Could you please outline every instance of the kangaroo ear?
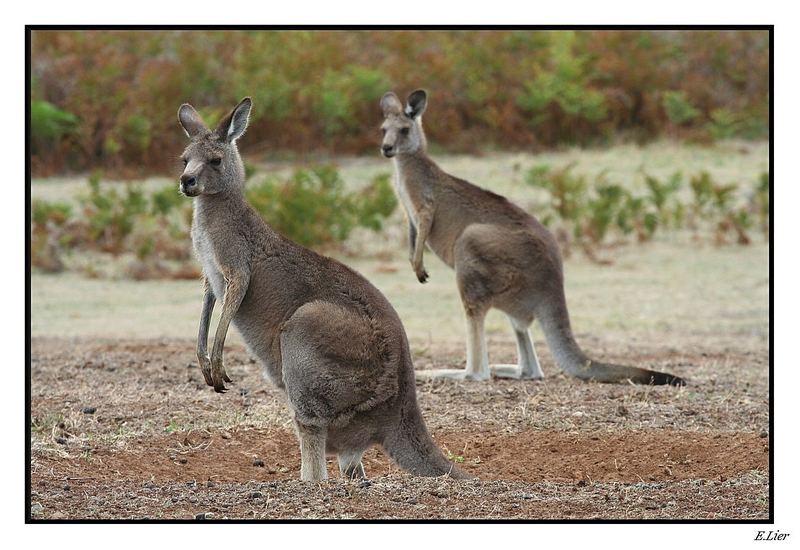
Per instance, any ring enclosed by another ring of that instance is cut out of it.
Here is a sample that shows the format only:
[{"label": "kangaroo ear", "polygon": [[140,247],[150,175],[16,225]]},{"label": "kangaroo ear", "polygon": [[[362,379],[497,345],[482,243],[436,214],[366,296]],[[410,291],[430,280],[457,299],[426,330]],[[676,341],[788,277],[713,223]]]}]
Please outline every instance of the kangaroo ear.
[{"label": "kangaroo ear", "polygon": [[215,132],[221,140],[231,143],[235,141],[244,134],[248,124],[250,111],[252,104],[250,97],[245,97],[219,124]]},{"label": "kangaroo ear", "polygon": [[191,138],[202,132],[209,130],[195,109],[189,103],[185,103],[179,108],[178,115],[178,119],[188,137]]},{"label": "kangaroo ear", "polygon": [[409,118],[415,119],[423,114],[425,110],[427,102],[427,94],[422,88],[411,93],[408,97],[406,106],[404,112]]},{"label": "kangaroo ear", "polygon": [[395,93],[390,91],[384,94],[380,102],[381,109],[383,110],[384,116],[391,114],[400,114],[402,111],[402,104],[399,98]]}]

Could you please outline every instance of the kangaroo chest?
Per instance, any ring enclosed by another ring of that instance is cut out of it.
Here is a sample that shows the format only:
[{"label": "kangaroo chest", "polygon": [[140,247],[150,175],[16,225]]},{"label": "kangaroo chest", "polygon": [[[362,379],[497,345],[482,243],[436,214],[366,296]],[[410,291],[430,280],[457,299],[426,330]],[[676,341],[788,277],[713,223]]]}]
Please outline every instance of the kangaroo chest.
[{"label": "kangaroo chest", "polygon": [[219,300],[223,300],[225,289],[225,281],[216,258],[212,244],[200,231],[192,231],[193,244],[197,258],[201,265],[203,273],[207,279],[215,296]]},{"label": "kangaroo chest", "polygon": [[[416,228],[418,225],[417,209],[412,198],[412,192],[410,191],[405,179],[400,171],[395,172],[394,184],[395,190],[410,220]],[[414,197],[420,199],[422,197]]]},{"label": "kangaroo chest", "polygon": [[[418,229],[419,210],[427,201],[432,208],[434,202],[441,200],[433,197],[431,191],[426,192],[421,185],[404,177],[402,170],[397,170],[395,174],[395,186],[396,192],[406,212],[411,223]],[[448,205],[437,204],[434,210],[434,215],[426,243],[435,254],[449,266],[453,267],[453,246],[456,235],[447,230],[450,224],[445,213],[443,220],[442,207],[446,212]]]}]

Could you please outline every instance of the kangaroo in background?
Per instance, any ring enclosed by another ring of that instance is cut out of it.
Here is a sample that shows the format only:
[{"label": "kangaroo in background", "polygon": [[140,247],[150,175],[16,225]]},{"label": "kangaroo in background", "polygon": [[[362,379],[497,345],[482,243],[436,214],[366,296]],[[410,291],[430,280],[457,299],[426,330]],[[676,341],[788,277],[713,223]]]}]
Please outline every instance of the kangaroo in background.
[{"label": "kangaroo in background", "polygon": [[[206,382],[218,392],[225,391],[225,382],[231,382],[223,365],[223,348],[230,322],[237,327],[251,353],[260,360],[269,379],[286,392],[301,447],[301,480],[327,479],[326,453],[337,454],[341,474],[350,478],[365,476],[361,456],[370,445],[379,444],[402,467],[415,475],[467,477],[445,458],[428,433],[416,400],[414,371],[407,338],[399,317],[384,296],[362,276],[338,262],[300,246],[275,232],[246,201],[244,194],[244,168],[236,143],[246,130],[251,109],[251,98],[245,98],[211,131],[190,104],[181,105],[177,118],[191,141],[182,156],[185,167],[180,178],[180,192],[194,199],[192,241],[204,274],[204,297],[196,352]],[[222,311],[210,357],[206,348],[211,316],[216,300],[222,300]]]},{"label": "kangaroo in background", "polygon": [[[428,100],[425,90],[417,90],[409,95],[405,107],[394,92],[387,92],[379,102],[384,113],[382,154],[394,162],[395,188],[406,211],[409,225],[410,262],[420,283],[429,279],[422,259],[426,243],[441,260],[454,269],[467,320],[466,369],[442,369],[417,372],[417,377],[486,380],[491,375],[507,378],[540,379],[544,377],[528,329],[535,318],[539,320],[556,363],[566,372],[581,379],[608,382],[628,380],[638,383],[684,385],[684,380],[674,375],[633,367],[602,363],[589,359],[579,347],[572,333],[565,298],[561,255],[554,236],[536,219],[503,197],[444,172],[426,154],[427,143],[421,122]],[[517,340],[518,364],[489,366],[484,331],[485,314],[493,307],[503,311],[509,318]]]}]

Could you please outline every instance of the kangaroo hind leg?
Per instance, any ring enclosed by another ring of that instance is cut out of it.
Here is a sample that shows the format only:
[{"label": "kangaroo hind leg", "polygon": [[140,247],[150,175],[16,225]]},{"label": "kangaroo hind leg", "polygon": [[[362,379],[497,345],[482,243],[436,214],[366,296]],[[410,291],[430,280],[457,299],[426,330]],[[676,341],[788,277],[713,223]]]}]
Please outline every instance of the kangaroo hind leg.
[{"label": "kangaroo hind leg", "polygon": [[466,369],[439,369],[421,370],[415,372],[416,378],[422,380],[441,379],[464,380],[486,380],[490,377],[484,328],[485,311],[473,314],[467,312],[466,319],[467,323],[466,346]]},{"label": "kangaroo hind leg", "polygon": [[357,479],[366,477],[362,461],[363,451],[348,451],[344,452],[340,452],[337,457],[340,470],[342,477],[349,479]]},{"label": "kangaroo hind leg", "polygon": [[544,375],[542,370],[531,338],[529,329],[526,323],[513,317],[509,316],[516,338],[518,359],[518,365],[492,365],[491,369],[493,377],[502,378],[525,379],[543,379]]},{"label": "kangaroo hind leg", "polygon": [[317,426],[311,426],[303,425],[298,422],[297,427],[298,436],[300,440],[301,454],[301,481],[319,481],[327,479],[326,452],[325,453],[326,446],[325,442],[326,436],[324,428]]}]

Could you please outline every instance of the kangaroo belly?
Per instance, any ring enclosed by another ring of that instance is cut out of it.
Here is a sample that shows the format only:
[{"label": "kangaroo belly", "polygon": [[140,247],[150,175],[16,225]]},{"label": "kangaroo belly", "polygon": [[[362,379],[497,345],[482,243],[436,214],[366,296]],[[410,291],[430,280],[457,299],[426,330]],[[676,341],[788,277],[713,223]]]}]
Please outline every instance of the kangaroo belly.
[{"label": "kangaroo belly", "polygon": [[258,292],[251,279],[251,284],[239,309],[233,319],[233,324],[241,335],[249,352],[258,359],[268,379],[278,387],[283,387],[283,382],[279,336],[281,313],[267,306],[268,300],[257,300]]},{"label": "kangaroo belly", "polygon": [[435,219],[428,238],[428,244],[432,251],[445,263],[452,268],[454,267],[454,241],[453,236],[446,231],[442,230],[441,226],[437,227]]},{"label": "kangaroo belly", "polygon": [[279,344],[273,336],[277,336],[269,333],[268,327],[261,325],[253,319],[243,315],[237,314],[233,323],[241,335],[250,354],[254,356],[261,364],[264,373],[271,383],[280,388],[284,387],[280,357]]}]

